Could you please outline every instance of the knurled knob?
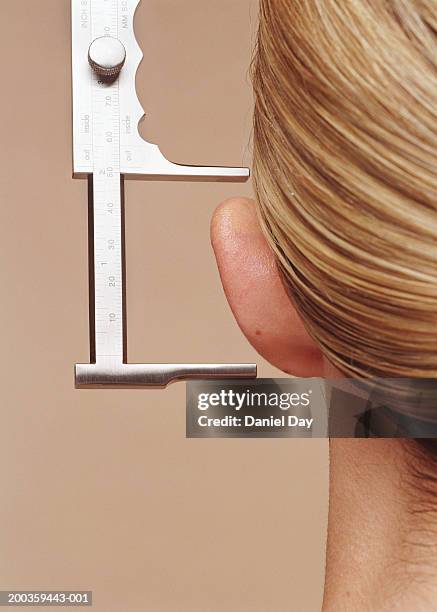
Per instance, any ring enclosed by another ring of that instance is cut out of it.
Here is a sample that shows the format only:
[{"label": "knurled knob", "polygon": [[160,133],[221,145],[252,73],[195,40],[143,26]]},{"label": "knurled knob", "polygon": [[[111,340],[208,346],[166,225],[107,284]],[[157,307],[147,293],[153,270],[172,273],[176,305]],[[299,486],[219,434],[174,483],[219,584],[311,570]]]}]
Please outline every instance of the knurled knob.
[{"label": "knurled knob", "polygon": [[124,46],[117,38],[109,36],[104,36],[96,39],[90,44],[88,55],[88,60],[92,68],[99,75],[108,78],[116,78],[119,74],[126,60],[126,51]]}]

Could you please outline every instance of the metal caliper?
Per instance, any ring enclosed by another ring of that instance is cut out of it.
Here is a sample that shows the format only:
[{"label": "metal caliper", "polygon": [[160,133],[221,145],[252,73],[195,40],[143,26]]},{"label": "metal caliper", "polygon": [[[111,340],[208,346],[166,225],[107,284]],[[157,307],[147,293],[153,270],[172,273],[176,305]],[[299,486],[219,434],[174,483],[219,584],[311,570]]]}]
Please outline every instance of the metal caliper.
[{"label": "metal caliper", "polygon": [[138,124],[145,113],[136,95],[135,78],[142,56],[134,31],[134,16],[140,0],[72,0],[72,70],[73,92],[73,177],[88,179],[92,211],[90,227],[90,363],[75,365],[75,383],[77,388],[124,386],[164,387],[174,380],[201,379],[256,378],[256,364],[158,364],[154,363],[134,364],[127,363],[124,270],[124,222],[123,191],[124,179],[164,180],[247,181],[250,171],[246,168],[195,166],[172,163],[165,158],[157,145],[146,141],[139,135]]}]

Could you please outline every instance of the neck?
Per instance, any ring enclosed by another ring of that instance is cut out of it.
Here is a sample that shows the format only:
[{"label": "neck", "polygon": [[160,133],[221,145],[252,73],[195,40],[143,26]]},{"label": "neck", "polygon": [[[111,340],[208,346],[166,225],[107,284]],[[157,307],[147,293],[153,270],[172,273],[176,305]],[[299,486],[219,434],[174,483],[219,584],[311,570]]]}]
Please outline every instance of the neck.
[{"label": "neck", "polygon": [[398,610],[413,610],[417,612],[437,610],[437,493],[435,500],[423,490],[412,471],[411,447],[415,443],[396,439],[334,439],[330,445],[330,494],[324,612]]}]

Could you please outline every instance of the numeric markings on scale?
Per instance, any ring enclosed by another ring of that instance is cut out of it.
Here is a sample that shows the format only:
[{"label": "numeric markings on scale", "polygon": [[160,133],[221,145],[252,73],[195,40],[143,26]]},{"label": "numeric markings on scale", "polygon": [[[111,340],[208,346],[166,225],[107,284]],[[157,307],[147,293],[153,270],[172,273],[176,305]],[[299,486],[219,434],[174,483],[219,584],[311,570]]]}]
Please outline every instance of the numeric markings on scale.
[{"label": "numeric markings on scale", "polygon": [[100,168],[98,172],[100,176],[105,176],[108,178],[113,178],[114,176],[114,168],[111,166],[106,167],[108,168]]},{"label": "numeric markings on scale", "polygon": [[[94,166],[94,241],[95,285],[94,290],[96,317],[95,321],[96,343],[96,359],[109,357],[121,360],[123,356],[123,315],[122,292],[123,285],[121,220],[122,210],[120,197],[120,105],[118,81],[106,80],[101,77],[93,77],[93,117],[89,128],[92,133],[92,158]],[[118,37],[120,0],[99,0],[93,3],[92,21],[95,36],[111,36]]]}]

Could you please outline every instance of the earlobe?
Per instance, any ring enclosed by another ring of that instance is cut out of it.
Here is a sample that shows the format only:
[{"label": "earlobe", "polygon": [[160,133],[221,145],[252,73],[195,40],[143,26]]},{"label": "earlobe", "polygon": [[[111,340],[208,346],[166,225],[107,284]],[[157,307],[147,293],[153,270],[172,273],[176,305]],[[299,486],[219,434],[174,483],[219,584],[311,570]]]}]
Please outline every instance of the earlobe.
[{"label": "earlobe", "polygon": [[211,226],[211,238],[224,290],[233,313],[241,329],[254,348],[273,365],[290,375],[303,376],[323,376],[323,355],[305,329],[282,284],[273,255],[259,226],[254,201],[241,198],[235,198],[224,202],[216,209]]}]

